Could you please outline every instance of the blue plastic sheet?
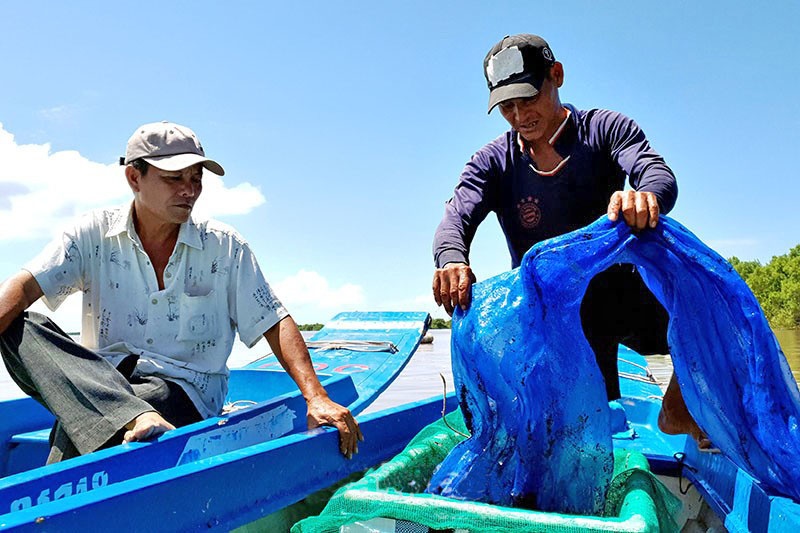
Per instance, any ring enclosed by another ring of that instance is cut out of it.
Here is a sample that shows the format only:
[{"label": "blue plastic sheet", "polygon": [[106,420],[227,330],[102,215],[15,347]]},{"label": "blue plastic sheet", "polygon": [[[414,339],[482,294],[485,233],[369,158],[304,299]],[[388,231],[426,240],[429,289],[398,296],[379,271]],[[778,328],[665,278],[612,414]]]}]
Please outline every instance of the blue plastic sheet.
[{"label": "blue plastic sheet", "polygon": [[457,392],[472,436],[457,446],[438,468],[427,491],[457,498],[561,512],[590,513],[600,511],[612,468],[610,417],[601,375],[581,327],[580,305],[591,277],[616,263],[635,263],[647,285],[670,314],[668,335],[674,369],[689,411],[714,444],[744,470],[777,493],[800,500],[800,394],[787,363],[755,297],[730,264],[676,222],[662,216],[657,228],[635,234],[622,222],[611,222],[604,216],[586,228],[535,245],[526,253],[520,268],[474,285],[472,307],[465,313],[457,310],[453,319],[452,360]]}]

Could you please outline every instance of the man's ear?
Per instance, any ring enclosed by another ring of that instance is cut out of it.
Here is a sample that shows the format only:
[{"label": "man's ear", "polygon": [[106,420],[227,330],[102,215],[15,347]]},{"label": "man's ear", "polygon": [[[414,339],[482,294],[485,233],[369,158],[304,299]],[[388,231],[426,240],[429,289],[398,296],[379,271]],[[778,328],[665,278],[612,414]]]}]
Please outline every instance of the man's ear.
[{"label": "man's ear", "polygon": [[128,183],[130,187],[134,193],[139,192],[140,186],[141,172],[135,168],[131,165],[127,165],[125,168],[125,175]]},{"label": "man's ear", "polygon": [[563,66],[560,62],[556,61],[551,67],[550,76],[551,79],[555,84],[559,89],[562,85],[564,80],[564,73]]}]

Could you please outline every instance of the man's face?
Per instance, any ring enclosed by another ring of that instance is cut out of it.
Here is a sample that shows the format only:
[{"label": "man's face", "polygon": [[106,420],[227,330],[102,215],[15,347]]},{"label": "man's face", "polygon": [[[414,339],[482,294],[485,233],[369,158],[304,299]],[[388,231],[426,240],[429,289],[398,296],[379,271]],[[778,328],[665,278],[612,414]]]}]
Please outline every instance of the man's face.
[{"label": "man's face", "polygon": [[139,177],[134,188],[137,202],[137,215],[141,218],[146,216],[155,222],[160,222],[180,224],[188,220],[194,205],[202,191],[202,164],[197,163],[180,171],[168,171],[159,169],[151,165],[144,176],[137,172]]},{"label": "man's face", "polygon": [[502,115],[512,127],[527,141],[531,143],[548,140],[553,135],[563,119],[563,109],[558,94],[557,84],[552,79],[546,79],[537,95],[529,98],[515,98],[501,102],[498,106]]}]

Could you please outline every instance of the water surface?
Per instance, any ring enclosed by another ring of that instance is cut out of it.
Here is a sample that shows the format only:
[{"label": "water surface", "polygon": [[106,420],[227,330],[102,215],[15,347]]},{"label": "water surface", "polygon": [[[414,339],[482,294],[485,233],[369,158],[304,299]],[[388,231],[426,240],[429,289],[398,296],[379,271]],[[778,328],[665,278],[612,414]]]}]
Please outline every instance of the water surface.
[{"label": "water surface", "polygon": [[[372,412],[385,408],[442,394],[443,390],[441,374],[445,376],[448,392],[454,390],[450,361],[450,330],[431,330],[435,342],[428,344],[422,344],[401,374],[365,412]],[[796,379],[800,381],[800,329],[796,330],[776,330],[775,333]],[[232,368],[241,366],[267,353],[268,349],[266,343],[262,341],[250,350],[240,343],[236,344],[229,363]],[[648,361],[652,372],[663,387],[668,382],[672,369],[669,356],[648,356]],[[24,396],[8,376],[3,365],[0,369],[0,400]],[[313,333],[303,334],[307,337]]]},{"label": "water surface", "polygon": [[775,335],[786,357],[790,367],[796,380],[800,383],[800,329],[784,330],[774,330]]}]

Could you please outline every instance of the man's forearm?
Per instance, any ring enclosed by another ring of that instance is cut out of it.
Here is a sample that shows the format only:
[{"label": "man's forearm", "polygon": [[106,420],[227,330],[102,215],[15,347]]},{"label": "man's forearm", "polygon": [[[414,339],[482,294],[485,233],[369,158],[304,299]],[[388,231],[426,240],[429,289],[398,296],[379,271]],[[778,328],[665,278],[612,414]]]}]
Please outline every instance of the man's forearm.
[{"label": "man's forearm", "polygon": [[267,331],[264,335],[282,366],[297,384],[307,402],[318,396],[327,397],[327,393],[321,384],[315,372],[304,340],[291,316],[287,316]]},{"label": "man's forearm", "polygon": [[447,263],[456,262],[467,263],[469,244],[475,232],[472,228],[464,229],[463,221],[452,205],[448,204],[445,209],[445,214],[434,235],[433,246],[434,263],[436,268],[443,268]]},{"label": "man's forearm", "polygon": [[35,279],[29,272],[23,270],[0,284],[0,335],[4,332],[14,319],[42,296],[42,291]]}]

